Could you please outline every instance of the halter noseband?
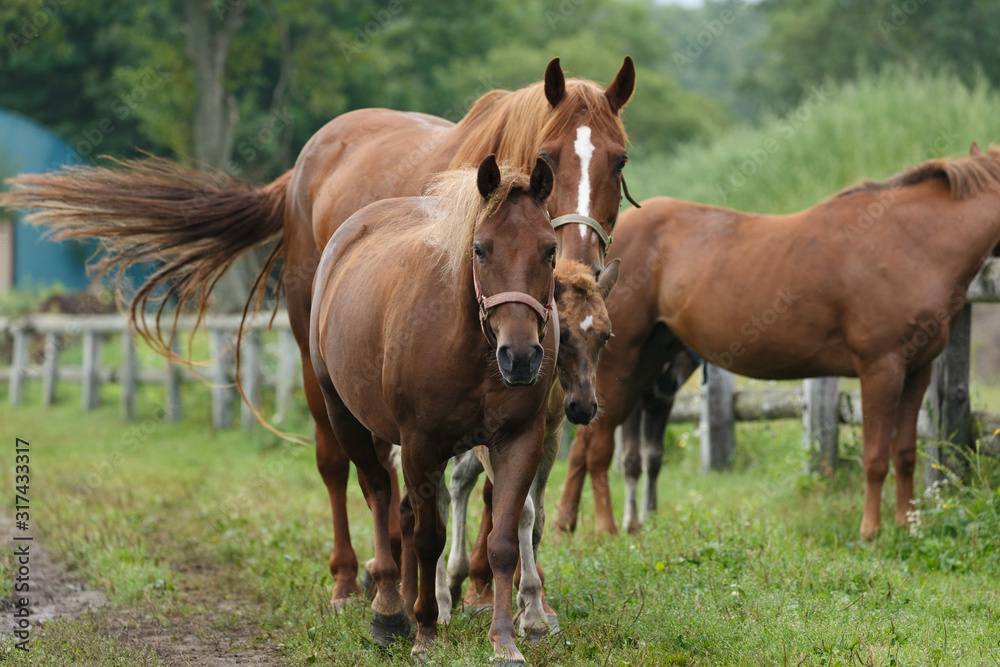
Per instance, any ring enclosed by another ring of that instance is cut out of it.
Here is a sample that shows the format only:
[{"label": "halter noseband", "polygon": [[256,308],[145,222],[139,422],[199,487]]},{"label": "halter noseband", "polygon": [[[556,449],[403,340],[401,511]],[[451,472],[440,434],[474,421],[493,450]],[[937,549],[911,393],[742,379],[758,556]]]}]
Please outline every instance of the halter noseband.
[{"label": "halter noseband", "polygon": [[498,305],[515,302],[525,304],[535,311],[540,321],[539,334],[539,342],[543,341],[545,336],[547,323],[553,306],[555,281],[553,272],[546,304],[541,304],[537,299],[526,293],[514,291],[503,292],[487,297],[483,293],[478,265],[478,260],[473,253],[473,275],[476,299],[479,309],[479,318],[482,331],[491,347],[495,349],[497,345],[496,337],[488,323],[489,311]]},{"label": "halter noseband", "polygon": [[567,214],[558,217],[552,220],[553,228],[557,228],[563,225],[570,224],[581,224],[591,228],[598,236],[602,242],[603,254],[606,257],[610,249],[610,245],[613,239],[613,232],[610,236],[595,219],[579,214]]}]

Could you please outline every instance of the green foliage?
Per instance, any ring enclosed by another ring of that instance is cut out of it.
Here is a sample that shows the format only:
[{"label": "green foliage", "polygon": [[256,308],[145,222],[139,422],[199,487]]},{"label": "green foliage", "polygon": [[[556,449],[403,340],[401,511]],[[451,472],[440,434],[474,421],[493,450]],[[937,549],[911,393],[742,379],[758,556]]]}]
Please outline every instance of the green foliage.
[{"label": "green foliage", "polygon": [[986,566],[996,569],[1000,566],[1000,550],[996,549],[1000,531],[1000,465],[997,460],[978,453],[961,450],[946,442],[938,443],[954,453],[953,458],[965,473],[966,481],[953,471],[934,463],[942,478],[926,488],[922,496],[916,499],[910,515],[911,522],[908,534],[900,535],[893,546],[901,557],[916,561],[926,568],[953,571]]},{"label": "green foliage", "polygon": [[755,127],[741,125],[716,135],[711,143],[686,145],[669,157],[658,156],[635,162],[627,171],[632,194],[640,199],[663,195],[756,212],[789,213],[814,205],[861,178],[882,179],[927,159],[952,155],[966,155],[973,140],[984,147],[992,141],[1000,141],[1000,95],[982,78],[971,88],[952,76],[923,74],[894,66],[877,75],[868,75],[841,85],[826,83],[815,87],[802,104],[781,116],[768,116]]},{"label": "green foliage", "polygon": [[912,65],[921,71],[934,74],[951,72],[970,85],[983,72],[994,86],[1000,81],[1000,4],[987,0],[961,0],[946,3],[923,0],[767,0],[759,5],[768,20],[769,33],[760,46],[769,56],[755,72],[749,74],[745,86],[756,89],[764,107],[784,111],[808,95],[809,87],[828,79],[838,82],[847,81],[891,63]]}]

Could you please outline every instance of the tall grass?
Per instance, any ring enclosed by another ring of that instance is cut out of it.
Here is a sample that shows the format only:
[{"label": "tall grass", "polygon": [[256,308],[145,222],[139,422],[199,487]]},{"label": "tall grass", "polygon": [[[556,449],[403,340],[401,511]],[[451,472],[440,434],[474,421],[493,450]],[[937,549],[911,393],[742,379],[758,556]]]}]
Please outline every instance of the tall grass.
[{"label": "tall grass", "polygon": [[786,213],[809,207],[861,178],[882,179],[929,158],[968,153],[971,142],[976,141],[984,148],[992,141],[1000,141],[1000,95],[983,80],[970,88],[955,78],[890,67],[879,75],[870,75],[840,86],[818,82],[806,95],[803,104],[782,117],[769,117],[757,126],[738,126],[716,136],[709,144],[688,144],[672,155],[637,160],[627,173],[632,194],[640,199],[656,196],[669,196],[755,212]]}]

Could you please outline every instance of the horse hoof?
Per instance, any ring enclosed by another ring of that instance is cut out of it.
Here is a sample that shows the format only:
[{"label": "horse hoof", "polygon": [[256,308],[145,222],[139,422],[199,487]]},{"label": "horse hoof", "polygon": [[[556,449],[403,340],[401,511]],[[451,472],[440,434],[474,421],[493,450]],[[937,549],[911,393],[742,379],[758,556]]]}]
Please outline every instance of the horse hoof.
[{"label": "horse hoof", "polygon": [[504,651],[496,654],[490,658],[490,664],[499,667],[522,667],[526,664],[523,655],[516,648],[511,651]]},{"label": "horse hoof", "polygon": [[525,637],[529,644],[537,644],[543,637],[547,635],[549,631],[547,627],[534,627],[526,630],[525,633]]},{"label": "horse hoof", "polygon": [[374,612],[371,624],[371,632],[374,642],[384,649],[399,638],[408,638],[410,630],[410,622],[406,610],[404,609],[392,615],[384,615]]},{"label": "horse hoof", "polygon": [[374,600],[374,598],[377,592],[377,587],[371,572],[370,567],[374,559],[372,559],[365,563],[361,579],[361,590],[363,590],[366,599],[369,603]]}]

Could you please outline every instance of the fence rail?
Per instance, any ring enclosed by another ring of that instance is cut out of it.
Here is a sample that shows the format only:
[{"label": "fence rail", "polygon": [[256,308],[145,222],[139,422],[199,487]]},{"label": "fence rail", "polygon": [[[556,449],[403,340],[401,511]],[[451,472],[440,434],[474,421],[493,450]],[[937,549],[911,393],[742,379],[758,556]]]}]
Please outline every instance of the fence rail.
[{"label": "fence rail", "polygon": [[[113,381],[121,384],[121,414],[124,420],[135,419],[135,390],[139,384],[164,384],[167,418],[174,421],[181,419],[180,389],[184,383],[208,379],[212,386],[212,412],[215,428],[228,428],[232,422],[232,410],[237,393],[234,387],[233,342],[241,324],[239,315],[207,316],[201,325],[208,331],[213,362],[203,375],[169,362],[165,371],[138,368],[133,338],[123,315],[83,315],[37,314],[15,319],[0,318],[0,333],[12,336],[12,367],[0,370],[0,379],[9,382],[9,403],[17,406],[23,399],[26,380],[41,376],[43,404],[55,402],[59,380],[83,383],[82,408],[92,410],[100,401],[100,385]],[[700,396],[679,396],[671,421],[700,421],[703,468],[723,468],[734,450],[735,421],[802,417],[804,426],[804,446],[810,451],[809,466],[813,471],[836,466],[837,457],[837,425],[844,422],[861,423],[860,396],[838,391],[838,378],[817,378],[804,381],[802,389],[769,388],[736,392],[733,373],[709,364]],[[970,303],[1000,303],[1000,259],[990,258],[969,286],[967,301],[945,349],[934,362],[934,372],[919,429],[923,436],[968,445],[975,434],[992,434],[1000,425],[1000,416],[972,410],[969,401]],[[285,311],[274,317],[273,327],[278,333],[277,371],[273,378],[262,375],[260,331],[269,326],[271,317],[262,314],[248,321],[241,351],[241,377],[246,394],[259,409],[262,386],[275,386],[277,412],[287,414],[292,408],[294,387],[301,385],[301,362]],[[100,350],[103,339],[116,334],[122,337],[122,366],[113,369],[100,366]],[[82,336],[83,364],[76,368],[59,366],[59,354],[68,336]],[[30,364],[29,345],[34,336],[44,336],[44,358],[41,364]],[[939,475],[931,465],[946,458],[943,449],[931,447],[927,471],[929,479]],[[197,324],[194,316],[181,316],[176,331],[188,332]],[[241,424],[248,429],[256,420],[241,400]],[[1000,455],[1000,446],[994,436],[986,444],[986,450]]]},{"label": "fence rail", "polygon": [[[67,315],[63,314],[35,314],[19,318],[0,318],[0,332],[12,337],[12,365],[0,370],[0,380],[8,381],[10,405],[17,406],[23,401],[26,381],[41,377],[43,405],[55,403],[59,381],[82,383],[82,408],[90,411],[100,403],[101,384],[116,382],[120,384],[121,417],[127,421],[136,417],[135,391],[140,384],[163,384],[165,393],[164,403],[168,421],[178,421],[182,418],[181,385],[192,382],[209,382],[212,387],[212,421],[216,428],[230,428],[233,416],[233,404],[238,394],[235,385],[235,341],[242,322],[239,315],[207,316],[201,324],[209,334],[212,361],[202,372],[168,361],[165,369],[139,368],[133,336],[125,316],[114,314]],[[286,312],[280,311],[272,324],[278,335],[277,373],[264,378],[261,368],[262,349],[260,332],[271,325],[271,316],[262,314],[246,321],[241,349],[241,383],[255,409],[261,406],[260,390],[265,385],[276,389],[276,412],[286,414],[293,409],[293,392],[301,383],[301,362]],[[121,337],[121,366],[115,368],[101,366],[101,347],[105,339],[116,335]],[[82,338],[83,355],[82,366],[59,365],[60,354],[69,339],[77,336]],[[44,350],[42,363],[31,364],[30,345],[34,337],[44,337]],[[195,316],[181,316],[177,323],[177,339],[181,339],[198,324]],[[252,412],[242,400],[240,420],[245,429],[256,423]]]}]

